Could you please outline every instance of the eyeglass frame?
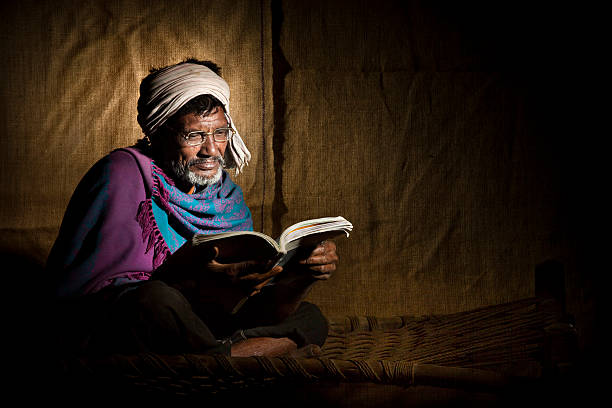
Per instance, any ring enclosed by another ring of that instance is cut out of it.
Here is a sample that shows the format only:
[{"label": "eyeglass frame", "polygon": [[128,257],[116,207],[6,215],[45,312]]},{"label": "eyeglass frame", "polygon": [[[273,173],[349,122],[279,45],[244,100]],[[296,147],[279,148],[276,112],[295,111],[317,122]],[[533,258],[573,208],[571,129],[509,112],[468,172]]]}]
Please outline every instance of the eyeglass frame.
[{"label": "eyeglass frame", "polygon": [[[224,143],[228,142],[232,139],[233,135],[237,133],[233,128],[228,116],[224,111],[224,115],[228,123],[227,126],[222,127],[215,129],[211,132],[199,131],[194,131],[186,132],[182,130],[175,129],[166,123],[163,124],[163,126],[178,133],[181,132],[180,137],[186,142],[187,146],[195,147],[196,146],[200,146],[205,143],[208,139],[208,135],[213,135],[213,143]],[[216,141],[214,138],[214,132],[220,129],[224,129],[229,130],[230,134],[225,141]],[[193,145],[188,143],[187,139],[191,133],[197,133],[204,136],[203,138],[201,135],[201,142]]]},{"label": "eyeglass frame", "polygon": [[[224,126],[226,127],[221,127],[216,129],[211,132],[199,131],[194,131],[183,133],[180,135],[185,141],[187,145],[192,147],[199,146],[207,142],[209,136],[213,135],[213,141],[216,143],[225,143],[230,141],[235,133],[234,129],[229,126]],[[219,130],[227,130],[229,133],[227,137],[223,140],[219,141],[215,139],[214,133]],[[188,139],[191,134],[197,134],[201,136],[201,141],[196,144],[190,144]]]}]

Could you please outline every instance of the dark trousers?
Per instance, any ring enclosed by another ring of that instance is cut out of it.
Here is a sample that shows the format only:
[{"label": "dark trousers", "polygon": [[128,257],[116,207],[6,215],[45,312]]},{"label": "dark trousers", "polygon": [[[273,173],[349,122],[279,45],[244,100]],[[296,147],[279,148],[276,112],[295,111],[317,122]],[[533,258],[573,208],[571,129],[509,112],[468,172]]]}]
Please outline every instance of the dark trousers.
[{"label": "dark trousers", "polygon": [[128,354],[148,351],[168,354],[189,352],[229,354],[231,343],[252,337],[290,337],[299,347],[309,344],[323,345],[327,336],[328,328],[327,321],[317,306],[303,301],[296,311],[282,322],[271,326],[250,327],[247,322],[240,322],[232,316],[219,310],[209,310],[205,313],[196,313],[182,293],[159,280],[151,280],[138,285],[113,288],[105,291],[103,295],[94,295],[75,301],[68,302],[60,306],[57,327],[59,346],[65,350],[88,353],[121,353]]}]

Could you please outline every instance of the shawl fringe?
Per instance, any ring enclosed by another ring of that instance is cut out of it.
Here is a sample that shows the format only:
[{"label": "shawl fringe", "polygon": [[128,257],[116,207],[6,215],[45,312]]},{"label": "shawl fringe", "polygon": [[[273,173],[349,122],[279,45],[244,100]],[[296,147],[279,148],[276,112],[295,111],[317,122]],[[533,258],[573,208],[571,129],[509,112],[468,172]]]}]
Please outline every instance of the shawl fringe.
[{"label": "shawl fringe", "polygon": [[170,253],[161,233],[158,228],[154,216],[152,207],[151,198],[140,202],[137,215],[137,220],[142,230],[142,236],[143,242],[146,242],[146,249],[145,253],[149,253],[150,250],[153,249],[153,269],[155,269],[161,265]]},{"label": "shawl fringe", "polygon": [[168,177],[165,174],[162,169],[153,163],[152,164],[153,183],[152,192],[152,196],[159,198],[161,207],[167,211],[171,210],[169,203],[169,193],[163,186],[161,182],[160,178],[164,178],[167,183],[173,186],[175,185],[173,181]]}]

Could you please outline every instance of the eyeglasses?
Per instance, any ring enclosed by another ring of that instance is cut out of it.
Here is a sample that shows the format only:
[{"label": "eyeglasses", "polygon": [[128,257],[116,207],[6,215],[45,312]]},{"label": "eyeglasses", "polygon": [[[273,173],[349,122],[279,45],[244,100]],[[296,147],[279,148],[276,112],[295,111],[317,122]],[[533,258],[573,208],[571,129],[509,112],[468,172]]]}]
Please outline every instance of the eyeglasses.
[{"label": "eyeglasses", "polygon": [[234,133],[233,129],[229,127],[225,127],[221,128],[216,128],[213,132],[197,131],[193,131],[186,134],[181,135],[187,145],[192,146],[197,146],[205,143],[209,135],[212,135],[214,142],[221,143],[229,141],[232,137]]}]

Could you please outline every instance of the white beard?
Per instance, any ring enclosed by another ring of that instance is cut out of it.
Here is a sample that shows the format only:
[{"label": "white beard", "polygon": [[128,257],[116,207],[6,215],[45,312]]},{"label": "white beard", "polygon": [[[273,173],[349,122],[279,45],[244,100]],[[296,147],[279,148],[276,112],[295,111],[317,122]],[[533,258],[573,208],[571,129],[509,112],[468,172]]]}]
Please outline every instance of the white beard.
[{"label": "white beard", "polygon": [[189,168],[192,164],[188,162],[186,165],[174,160],[169,161],[169,167],[174,175],[177,179],[188,183],[197,187],[206,187],[215,184],[221,179],[225,162],[223,158],[219,156],[217,158],[220,164],[216,173],[211,177],[200,176],[191,171]]},{"label": "white beard", "polygon": [[187,169],[185,177],[190,183],[199,187],[206,187],[212,185],[216,183],[221,179],[222,175],[222,166],[219,166],[217,172],[213,176],[209,177],[200,176]]}]

